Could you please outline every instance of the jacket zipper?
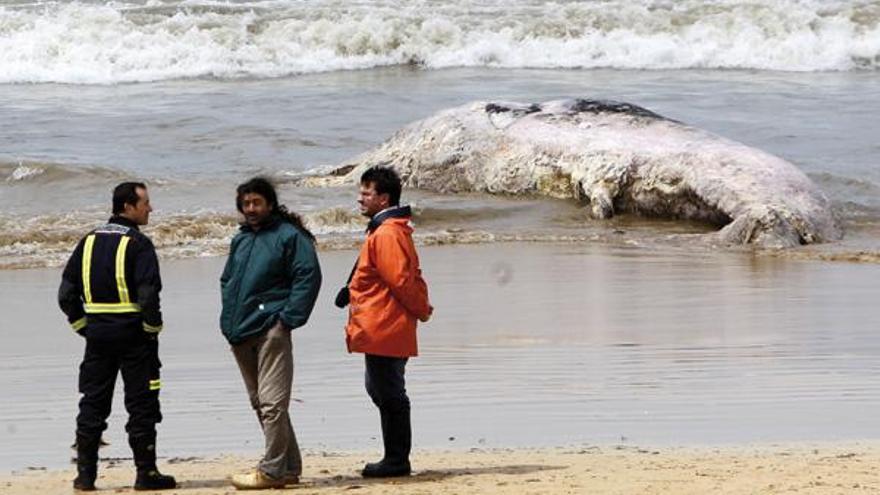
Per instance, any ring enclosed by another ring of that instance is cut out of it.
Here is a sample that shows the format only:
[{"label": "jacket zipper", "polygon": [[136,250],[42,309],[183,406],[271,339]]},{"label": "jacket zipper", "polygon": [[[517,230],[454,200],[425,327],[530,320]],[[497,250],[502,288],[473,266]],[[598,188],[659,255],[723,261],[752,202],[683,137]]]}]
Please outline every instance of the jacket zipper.
[{"label": "jacket zipper", "polygon": [[240,324],[239,317],[242,309],[243,295],[241,290],[240,290],[243,277],[243,273],[247,271],[247,269],[255,242],[256,238],[256,233],[251,233],[246,240],[249,242],[247,253],[242,264],[235,275],[237,279],[237,285],[235,288],[237,294],[236,301],[236,307],[233,316],[234,329],[237,331]]}]

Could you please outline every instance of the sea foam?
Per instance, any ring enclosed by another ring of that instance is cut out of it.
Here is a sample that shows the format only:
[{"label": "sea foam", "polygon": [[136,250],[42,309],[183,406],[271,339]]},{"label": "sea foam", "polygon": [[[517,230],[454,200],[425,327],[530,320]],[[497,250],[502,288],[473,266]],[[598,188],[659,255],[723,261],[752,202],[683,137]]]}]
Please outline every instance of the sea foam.
[{"label": "sea foam", "polygon": [[666,2],[646,0],[539,4],[535,2],[467,1],[454,3],[369,1],[347,4],[325,0],[220,3],[187,0],[175,2],[121,3],[43,3],[0,6],[0,83],[53,82],[84,84],[107,84],[187,78],[268,78],[299,74],[411,64],[430,69],[453,67],[671,69],[748,69],[794,71],[877,70],[880,65],[880,5],[875,1],[757,1],[731,0]]}]

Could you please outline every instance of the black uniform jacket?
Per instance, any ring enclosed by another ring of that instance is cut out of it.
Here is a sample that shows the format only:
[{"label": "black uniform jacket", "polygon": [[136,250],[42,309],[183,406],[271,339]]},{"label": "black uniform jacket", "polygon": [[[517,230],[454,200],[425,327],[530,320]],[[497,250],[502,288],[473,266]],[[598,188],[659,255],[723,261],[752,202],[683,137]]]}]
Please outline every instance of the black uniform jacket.
[{"label": "black uniform jacket", "polygon": [[132,338],[146,332],[154,336],[163,329],[159,295],[161,288],[161,282],[158,261],[154,247],[150,239],[140,232],[137,225],[126,218],[114,216],[104,225],[90,232],[77,245],[64,270],[58,296],[59,304],[75,332],[91,339],[112,340]]}]

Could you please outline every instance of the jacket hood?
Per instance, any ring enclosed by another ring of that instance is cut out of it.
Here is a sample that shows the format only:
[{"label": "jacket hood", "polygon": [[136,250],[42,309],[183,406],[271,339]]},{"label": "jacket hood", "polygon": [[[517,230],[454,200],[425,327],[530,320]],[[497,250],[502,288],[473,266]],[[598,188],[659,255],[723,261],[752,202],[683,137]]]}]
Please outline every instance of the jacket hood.
[{"label": "jacket hood", "polygon": [[113,215],[107,222],[120,225],[131,228],[139,232],[139,226],[133,221],[127,218],[117,215]]},{"label": "jacket hood", "polygon": [[[273,228],[282,222],[281,217],[276,213],[271,213],[260,225],[260,230],[268,230]],[[240,231],[253,232],[254,230],[246,220],[239,224],[240,226]]]},{"label": "jacket hood", "polygon": [[400,218],[395,218],[387,219],[382,225],[392,226],[398,228],[403,228],[409,232],[414,231],[410,223],[410,217],[402,217]]},{"label": "jacket hood", "polygon": [[412,215],[410,206],[399,206],[386,209],[372,217],[367,227],[367,232],[371,233],[377,229],[384,221],[391,219],[404,219],[408,221]]}]

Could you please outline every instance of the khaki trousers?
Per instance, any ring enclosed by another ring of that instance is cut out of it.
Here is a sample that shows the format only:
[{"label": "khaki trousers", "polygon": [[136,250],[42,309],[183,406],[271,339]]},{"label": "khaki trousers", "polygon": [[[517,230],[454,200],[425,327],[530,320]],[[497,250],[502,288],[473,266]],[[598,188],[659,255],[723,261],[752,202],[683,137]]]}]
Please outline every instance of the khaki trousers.
[{"label": "khaki trousers", "polygon": [[240,344],[231,347],[247,390],[251,406],[255,411],[265,436],[265,453],[257,468],[273,479],[280,479],[287,475],[300,476],[302,471],[302,460],[296,437],[290,421],[289,412],[293,374],[293,362],[291,332],[283,328],[279,322],[267,332],[248,339]]}]

